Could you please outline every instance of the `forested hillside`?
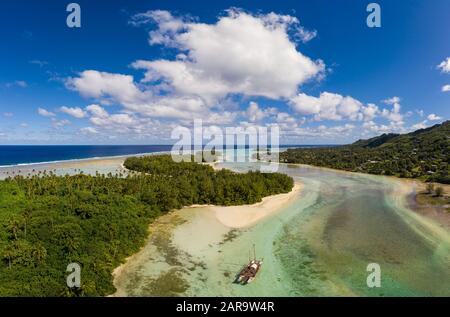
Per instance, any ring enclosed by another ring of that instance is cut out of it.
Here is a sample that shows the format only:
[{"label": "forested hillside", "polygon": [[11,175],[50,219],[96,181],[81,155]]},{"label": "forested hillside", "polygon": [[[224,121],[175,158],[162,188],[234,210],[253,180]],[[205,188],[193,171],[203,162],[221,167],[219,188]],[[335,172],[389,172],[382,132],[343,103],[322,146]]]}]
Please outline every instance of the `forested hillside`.
[{"label": "forested hillside", "polygon": [[360,140],[350,145],[326,148],[304,149],[290,149],[280,154],[280,161],[290,163],[300,163],[346,170],[351,171],[385,175],[394,175],[399,177],[418,178],[428,181],[432,181],[450,184],[449,168],[450,148],[450,120],[426,129],[418,130],[414,132],[400,135],[396,134],[386,134],[366,140]]},{"label": "forested hillside", "polygon": [[[127,168],[145,172],[125,176],[101,175],[93,176],[81,175],[60,177],[52,174],[43,174],[27,178],[17,176],[0,182],[0,296],[103,296],[114,292],[111,273],[126,257],[138,251],[148,235],[148,225],[157,217],[173,209],[193,204],[237,205],[259,202],[264,196],[291,191],[294,179],[282,174],[263,174],[256,172],[238,174],[225,170],[215,172],[210,166],[193,163],[174,163],[169,156],[153,156],[148,158],[128,159],[125,164]],[[67,265],[73,262],[79,263],[81,267],[81,289],[71,290],[66,285]]]}]

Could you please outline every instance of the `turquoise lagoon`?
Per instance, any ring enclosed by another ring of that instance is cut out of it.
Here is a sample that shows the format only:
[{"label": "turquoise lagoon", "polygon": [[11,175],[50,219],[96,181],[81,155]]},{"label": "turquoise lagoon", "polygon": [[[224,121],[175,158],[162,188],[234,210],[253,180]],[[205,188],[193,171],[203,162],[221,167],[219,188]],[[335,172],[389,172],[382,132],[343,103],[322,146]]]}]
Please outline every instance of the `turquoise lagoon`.
[{"label": "turquoise lagoon", "polygon": [[[142,251],[133,257],[120,276],[117,295],[134,296],[380,296],[450,296],[450,232],[438,224],[408,209],[406,201],[413,189],[402,181],[391,178],[353,173],[348,173],[306,166],[280,165],[279,172],[285,173],[304,184],[304,188],[295,200],[278,212],[247,228],[241,229],[227,228],[218,221],[208,207],[186,208],[161,219],[157,226],[151,226],[151,238]],[[234,276],[248,259],[254,243],[258,258],[264,258],[262,269],[255,282],[245,286],[233,284]],[[378,263],[381,268],[381,288],[368,288],[366,281],[369,272],[365,270],[369,263]],[[257,163],[220,163],[221,167],[239,171],[254,169]]]}]

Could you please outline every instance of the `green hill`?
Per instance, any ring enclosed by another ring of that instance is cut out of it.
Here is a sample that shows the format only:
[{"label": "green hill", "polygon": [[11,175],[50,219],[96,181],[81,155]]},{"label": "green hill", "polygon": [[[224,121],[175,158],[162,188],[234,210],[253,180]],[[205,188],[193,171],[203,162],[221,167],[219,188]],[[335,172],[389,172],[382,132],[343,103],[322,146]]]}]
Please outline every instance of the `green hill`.
[{"label": "green hill", "polygon": [[449,168],[450,146],[450,121],[427,128],[418,130],[407,134],[385,134],[366,140],[359,140],[352,144],[334,147],[309,149],[290,149],[280,154],[280,161],[290,163],[300,163],[366,173],[385,175],[392,175],[400,177],[419,178],[423,180],[450,184]]},{"label": "green hill", "polygon": [[383,134],[379,136],[365,140],[359,140],[352,144],[353,146],[357,146],[365,148],[373,148],[381,145],[389,141],[390,140],[399,136],[399,134],[394,134],[390,133],[392,134]]}]

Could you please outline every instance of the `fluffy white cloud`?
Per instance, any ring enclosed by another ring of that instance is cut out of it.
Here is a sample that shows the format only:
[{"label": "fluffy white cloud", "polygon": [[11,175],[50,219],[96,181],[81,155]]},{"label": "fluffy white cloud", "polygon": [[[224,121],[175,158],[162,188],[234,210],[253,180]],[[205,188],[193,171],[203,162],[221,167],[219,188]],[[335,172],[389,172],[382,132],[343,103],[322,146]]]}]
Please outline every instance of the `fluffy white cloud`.
[{"label": "fluffy white cloud", "polygon": [[187,119],[198,118],[202,117],[209,112],[209,108],[202,99],[198,97],[180,96],[165,96],[152,99],[142,103],[128,104],[125,105],[127,109],[152,117]]},{"label": "fluffy white cloud", "polygon": [[[318,97],[311,96],[301,93],[290,99],[290,106],[298,113],[304,115],[309,115],[314,114],[315,120],[341,120],[345,118],[352,120],[362,119],[361,111],[363,107],[361,102],[349,96],[344,96],[334,93],[324,92]],[[365,109],[368,114],[373,110],[372,108],[368,109]]]},{"label": "fluffy white cloud", "polygon": [[304,118],[303,118],[299,120],[289,114],[285,112],[280,112],[276,114],[275,121],[278,125],[280,129],[281,134],[284,135],[290,135],[295,134],[295,131],[298,131],[300,125],[304,123]]},{"label": "fluffy white cloud", "polygon": [[334,143],[342,138],[351,134],[355,127],[354,125],[350,124],[344,124],[346,125],[334,126],[328,127],[330,126],[321,125],[317,127],[300,127],[298,126],[292,129],[286,129],[281,132],[285,138],[294,140],[298,142],[304,138],[306,139],[311,138],[317,139],[317,138],[330,140]]},{"label": "fluffy white cloud", "polygon": [[134,15],[131,20],[130,23],[136,26],[148,23],[156,23],[159,29],[150,31],[149,36],[149,42],[151,45],[158,44],[162,44],[168,46],[176,46],[176,41],[173,39],[176,34],[185,28],[185,24],[189,21],[187,19],[173,17],[171,13],[167,11],[161,10],[154,10],[152,11],[147,11],[147,12]]},{"label": "fluffy white cloud", "polygon": [[393,97],[382,101],[388,105],[392,105],[392,109],[391,110],[387,109],[383,109],[381,112],[381,115],[396,125],[402,125],[403,123],[403,114],[400,112],[401,108],[400,103],[399,103],[401,99],[398,97]]},{"label": "fluffy white cloud", "polygon": [[317,36],[317,32],[316,30],[310,31],[306,30],[305,28],[300,26],[298,29],[297,35],[303,43],[309,42],[309,41],[313,39]]},{"label": "fluffy white cloud", "polygon": [[322,125],[318,127],[318,131],[324,132],[325,134],[330,133],[335,136],[338,134],[345,133],[347,133],[351,131],[355,128],[355,126],[351,124],[346,124],[342,126],[339,126],[329,127]]},{"label": "fluffy white cloud", "polygon": [[133,103],[139,101],[144,97],[142,92],[137,87],[134,82],[133,76],[127,75],[110,73],[93,70],[87,70],[80,73],[78,77],[66,79],[66,86],[70,89],[78,91],[83,97],[94,98],[108,102],[109,101],[123,103]]},{"label": "fluffy white cloud", "polygon": [[266,117],[267,114],[262,110],[261,110],[256,102],[250,102],[248,109],[247,107],[246,115],[248,119],[250,122],[254,122],[259,121]]},{"label": "fluffy white cloud", "polygon": [[425,120],[424,121],[417,123],[411,126],[408,130],[408,132],[413,131],[419,130],[420,129],[424,129],[428,127],[427,122],[429,121]]},{"label": "fluffy white cloud", "polygon": [[364,134],[371,134],[392,133],[396,133],[405,132],[405,130],[401,123],[399,124],[393,121],[386,125],[387,124],[377,124],[373,121],[367,121],[363,123],[362,127],[365,131],[364,130]]},{"label": "fluffy white cloud", "polygon": [[276,122],[279,123],[285,123],[292,124],[297,123],[297,120],[289,114],[285,112],[279,112],[281,113],[277,113],[276,118]]},{"label": "fluffy white cloud", "polygon": [[[205,124],[213,124],[228,125],[234,123],[238,115],[239,114],[235,112],[226,111],[222,112],[213,112],[209,113],[202,117],[199,118],[202,119]],[[185,122],[186,124],[189,122]]]},{"label": "fluffy white cloud", "polygon": [[400,97],[395,96],[384,100],[383,99],[383,103],[390,105],[392,105],[400,103],[401,100]]},{"label": "fluffy white cloud", "polygon": [[[70,78],[67,82],[69,87],[78,91],[84,96],[99,99],[100,101],[109,100],[117,102],[124,107],[126,111],[150,117],[181,119],[182,120],[191,120],[195,118],[209,120],[213,116],[220,122],[228,122],[235,116],[228,112],[223,113],[223,116],[215,115],[210,111],[211,105],[206,104],[204,100],[198,96],[180,95],[168,95],[154,96],[149,90],[140,90],[134,82],[132,76],[128,76],[120,74],[103,73],[95,71],[87,71],[80,74],[79,78]],[[106,111],[98,105],[93,105],[87,106],[86,111],[92,114],[96,117],[102,118],[107,117]]]},{"label": "fluffy white cloud", "polygon": [[450,57],[448,57],[437,66],[441,71],[441,72],[446,73],[450,73]]},{"label": "fluffy white cloud", "polygon": [[162,59],[149,61],[143,60],[136,61],[131,65],[136,69],[142,69],[146,72],[140,83],[135,82],[133,76],[90,70],[82,71],[78,76],[66,79],[66,86],[70,89],[78,91],[83,97],[95,99],[102,105],[114,103],[122,106],[123,110],[118,114],[108,114],[104,108],[98,105],[90,105],[83,110],[68,108],[61,111],[80,117],[88,115],[91,123],[98,127],[116,127],[120,124],[129,129],[153,118],[186,124],[195,119],[202,119],[204,123],[225,124],[233,123],[239,117],[244,116],[250,121],[258,121],[278,113],[271,108],[261,110],[256,103],[250,103],[248,109],[239,111],[232,105],[234,96],[260,96],[282,100],[286,100],[295,95],[303,83],[320,75],[325,67],[322,61],[313,61],[297,50],[296,40],[308,41],[316,36],[316,32],[307,30],[301,26],[297,18],[288,15],[268,14],[252,14],[231,8],[214,23],[209,24],[196,22],[191,17],[176,17],[167,11],[157,10],[139,14],[133,17],[130,23],[134,25],[140,25],[151,22],[157,27],[149,33],[149,43],[174,48],[179,51],[175,60]]},{"label": "fluffy white cloud", "polygon": [[91,115],[95,117],[104,118],[109,116],[108,112],[103,108],[101,106],[94,104],[92,104],[88,106],[87,105],[86,109]]},{"label": "fluffy white cloud", "polygon": [[38,110],[38,114],[45,117],[54,117],[55,115],[54,113],[47,110],[43,108],[40,108],[39,106]]},{"label": "fluffy white cloud", "polygon": [[164,81],[164,87],[178,94],[199,96],[208,102],[212,102],[229,94],[240,94],[274,98],[289,97],[295,94],[299,85],[319,74],[324,68],[322,61],[315,62],[298,51],[294,42],[289,39],[288,28],[298,23],[297,18],[272,13],[267,15],[253,15],[235,10],[229,10],[227,15],[220,17],[217,23],[213,24],[182,22],[179,18],[175,18],[168,12],[147,12],[145,16],[151,19],[158,25],[158,30],[150,33],[150,42],[168,45],[178,48],[183,54],[184,59],[174,60],[138,61],[132,64],[135,68],[147,70],[144,82]]},{"label": "fluffy white cloud", "polygon": [[450,84],[446,84],[448,85],[444,85],[441,90],[443,91],[441,92],[449,92],[450,90]]},{"label": "fluffy white cloud", "polygon": [[90,120],[93,124],[100,126],[105,126],[109,127],[118,125],[119,126],[131,126],[136,123],[136,122],[133,116],[129,114],[123,113],[119,113],[117,114],[113,114],[106,117],[91,117]]},{"label": "fluffy white cloud", "polygon": [[90,127],[84,127],[80,129],[80,132],[83,134],[97,134],[99,133],[96,128]]},{"label": "fluffy white cloud", "polygon": [[428,115],[427,118],[428,120],[433,121],[437,121],[442,119],[442,117],[436,116],[438,115],[431,113],[433,114]]},{"label": "fluffy white cloud", "polygon": [[163,139],[169,137],[172,126],[168,124],[161,125],[160,122],[147,118],[143,118],[131,113],[121,113],[109,114],[103,107],[93,104],[86,107],[86,111],[89,116],[89,121],[96,127],[88,127],[80,129],[80,132],[84,134],[96,134],[102,132],[106,132],[105,135],[112,135],[117,134],[128,135],[134,138],[158,137],[159,139]]},{"label": "fluffy white cloud", "polygon": [[67,114],[76,118],[84,118],[86,115],[85,111],[78,107],[68,107],[64,106],[59,108],[59,111]]},{"label": "fluffy white cloud", "polygon": [[290,99],[290,104],[294,109],[297,113],[304,115],[318,114],[321,110],[321,106],[320,97],[318,98],[301,93],[294,97]]},{"label": "fluffy white cloud", "polygon": [[58,120],[54,118],[51,119],[52,123],[52,126],[57,129],[62,128],[65,126],[69,125],[71,123],[70,121],[65,119],[63,120]]},{"label": "fluffy white cloud", "polygon": [[369,121],[374,119],[379,113],[379,109],[378,108],[375,104],[370,103],[366,105],[368,106],[364,106],[361,108],[361,112],[363,116],[363,120],[365,121]]}]

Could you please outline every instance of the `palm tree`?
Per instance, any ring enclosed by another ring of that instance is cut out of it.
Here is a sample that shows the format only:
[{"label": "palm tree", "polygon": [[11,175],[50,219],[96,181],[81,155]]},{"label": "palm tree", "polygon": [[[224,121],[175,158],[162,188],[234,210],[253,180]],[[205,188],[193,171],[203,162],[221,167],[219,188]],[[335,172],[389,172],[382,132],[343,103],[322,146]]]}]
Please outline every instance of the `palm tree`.
[{"label": "palm tree", "polygon": [[17,240],[18,236],[19,226],[19,224],[17,220],[18,219],[13,218],[9,219],[8,228],[8,229],[11,233],[12,236],[14,240]]},{"label": "palm tree", "polygon": [[26,240],[27,234],[27,225],[32,216],[32,212],[28,207],[24,210],[23,215],[25,221],[24,224],[24,232],[25,238]]},{"label": "palm tree", "polygon": [[46,248],[41,245],[38,245],[33,251],[32,253],[38,264],[41,264],[44,259],[45,259],[47,255],[47,251]]},{"label": "palm tree", "polygon": [[14,250],[13,251],[11,247],[8,247],[3,253],[3,257],[4,259],[8,259],[8,265],[9,269],[11,269],[12,263],[12,258],[13,258],[15,253]]}]

